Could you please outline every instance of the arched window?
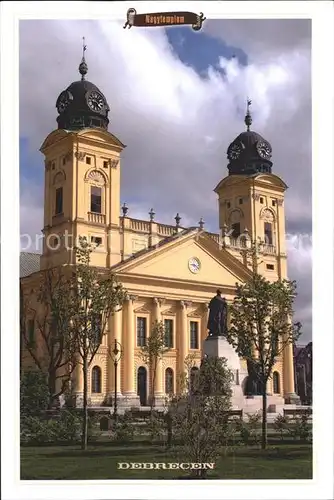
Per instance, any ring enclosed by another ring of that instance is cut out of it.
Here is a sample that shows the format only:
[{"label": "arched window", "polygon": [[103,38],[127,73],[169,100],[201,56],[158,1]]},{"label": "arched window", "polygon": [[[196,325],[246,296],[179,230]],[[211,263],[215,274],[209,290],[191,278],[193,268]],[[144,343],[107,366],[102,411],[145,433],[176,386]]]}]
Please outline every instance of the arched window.
[{"label": "arched window", "polygon": [[280,394],[280,377],[279,373],[275,371],[273,374],[273,393],[276,394]]},{"label": "arched window", "polygon": [[91,376],[91,392],[94,393],[101,393],[101,371],[100,367],[96,366],[95,365],[92,369]]},{"label": "arched window", "polygon": [[173,371],[171,368],[167,368],[165,372],[165,393],[168,394],[172,394],[174,391],[174,376]]}]

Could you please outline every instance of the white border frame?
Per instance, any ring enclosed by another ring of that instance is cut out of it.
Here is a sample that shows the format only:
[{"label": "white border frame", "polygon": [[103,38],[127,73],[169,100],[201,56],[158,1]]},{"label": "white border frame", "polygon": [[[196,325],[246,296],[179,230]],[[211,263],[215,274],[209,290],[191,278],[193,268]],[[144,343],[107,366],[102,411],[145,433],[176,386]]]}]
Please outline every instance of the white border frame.
[{"label": "white border frame", "polygon": [[[3,236],[1,267],[2,301],[2,351],[1,358],[3,375],[1,379],[2,397],[2,432],[3,496],[6,500],[43,499],[122,498],[165,499],[181,497],[194,500],[202,498],[255,499],[279,498],[312,499],[329,499],[332,493],[333,457],[333,391],[331,385],[333,381],[333,288],[332,284],[333,246],[333,115],[332,111],[334,82],[333,77],[333,12],[332,1],[317,1],[300,2],[243,1],[213,2],[81,2],[1,2],[1,187],[1,226]],[[314,252],[313,275],[314,431],[314,479],[310,481],[203,481],[190,482],[142,480],[110,481],[19,481],[19,333],[19,206],[18,202],[19,176],[19,140],[18,25],[18,19],[103,19],[112,17],[125,22],[126,10],[134,6],[139,13],[175,10],[203,11],[207,18],[312,18],[313,82],[313,201],[314,224],[313,237]],[[318,217],[320,206],[323,216]]]}]

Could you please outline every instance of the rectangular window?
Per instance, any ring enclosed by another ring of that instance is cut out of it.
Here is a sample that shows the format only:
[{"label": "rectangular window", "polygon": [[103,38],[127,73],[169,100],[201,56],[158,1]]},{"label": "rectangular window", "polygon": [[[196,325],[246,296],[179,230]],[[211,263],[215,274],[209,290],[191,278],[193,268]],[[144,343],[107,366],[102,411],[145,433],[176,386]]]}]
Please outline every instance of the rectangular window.
[{"label": "rectangular window", "polygon": [[91,186],[91,212],[98,213],[103,213],[101,212],[102,200],[102,191],[101,187]]},{"label": "rectangular window", "polygon": [[240,223],[233,223],[232,226],[232,238],[236,238],[240,236],[241,233],[240,228]]},{"label": "rectangular window", "polygon": [[267,264],[266,267],[268,270],[274,270],[274,265],[272,264]]},{"label": "rectangular window", "polygon": [[63,188],[61,187],[56,189],[56,197],[55,210],[55,214],[57,215],[62,213],[63,211]]},{"label": "rectangular window", "polygon": [[63,165],[67,164],[66,163],[66,157],[63,157],[62,162]]},{"label": "rectangular window", "polygon": [[227,208],[229,209],[231,207],[231,203],[229,202],[227,202]]},{"label": "rectangular window", "polygon": [[86,164],[89,164],[90,166],[91,162],[91,157],[87,156],[86,157]]},{"label": "rectangular window", "polygon": [[165,346],[169,348],[173,348],[173,320],[171,319],[166,319],[164,320],[165,336]]},{"label": "rectangular window", "polygon": [[92,340],[96,342],[97,345],[100,345],[102,341],[102,314],[97,314],[92,318],[92,322],[91,326],[92,330]]},{"label": "rectangular window", "polygon": [[262,197],[260,197],[260,204],[263,204],[264,202],[264,198]]},{"label": "rectangular window", "polygon": [[199,342],[198,327],[199,323],[196,321],[191,321],[190,324],[190,349],[198,349],[199,347]]},{"label": "rectangular window", "polygon": [[239,198],[239,203],[240,205],[243,204],[243,198]]},{"label": "rectangular window", "polygon": [[91,243],[92,243],[97,246],[103,245],[102,244],[102,237],[98,237],[92,236],[91,239]]},{"label": "rectangular window", "polygon": [[27,325],[27,340],[30,345],[34,343],[35,339],[35,324],[33,319],[29,319]]},{"label": "rectangular window", "polygon": [[103,166],[104,168],[108,168],[109,164],[109,162],[107,161],[103,161]]},{"label": "rectangular window", "polygon": [[272,200],[272,206],[276,206],[276,200]]},{"label": "rectangular window", "polygon": [[265,222],[264,226],[265,240],[265,244],[270,245],[274,244],[273,243],[272,226],[272,224],[270,223]]},{"label": "rectangular window", "polygon": [[146,345],[147,322],[147,319],[144,317],[138,317],[137,320],[137,345],[138,347],[142,347]]}]

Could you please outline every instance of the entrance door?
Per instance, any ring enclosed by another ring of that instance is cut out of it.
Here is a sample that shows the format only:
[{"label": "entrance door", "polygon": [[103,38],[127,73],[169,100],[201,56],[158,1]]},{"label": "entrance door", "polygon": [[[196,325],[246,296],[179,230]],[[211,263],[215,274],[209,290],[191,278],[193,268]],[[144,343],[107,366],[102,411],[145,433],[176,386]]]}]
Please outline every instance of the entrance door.
[{"label": "entrance door", "polygon": [[145,367],[139,367],[137,377],[137,395],[139,396],[140,400],[140,405],[142,406],[146,406],[147,404],[147,371]]}]

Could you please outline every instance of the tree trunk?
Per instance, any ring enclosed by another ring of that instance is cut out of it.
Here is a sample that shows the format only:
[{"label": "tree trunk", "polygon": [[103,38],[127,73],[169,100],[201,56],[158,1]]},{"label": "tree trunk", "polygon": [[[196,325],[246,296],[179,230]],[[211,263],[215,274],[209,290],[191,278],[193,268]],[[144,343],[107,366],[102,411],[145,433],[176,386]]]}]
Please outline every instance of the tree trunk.
[{"label": "tree trunk", "polygon": [[48,409],[50,410],[52,409],[55,402],[56,385],[56,376],[53,370],[50,370],[48,378],[49,399]]},{"label": "tree trunk", "polygon": [[261,443],[261,447],[262,449],[266,449],[267,445],[267,395],[266,391],[267,385],[267,381],[263,382],[262,393],[262,430]]},{"label": "tree trunk", "polygon": [[88,368],[87,359],[84,359],[83,362],[83,411],[82,434],[82,450],[86,450],[87,449],[88,437],[88,405],[87,401],[88,391]]},{"label": "tree trunk", "polygon": [[151,385],[151,413],[155,405],[155,381],[156,367],[156,363],[152,370]]}]

